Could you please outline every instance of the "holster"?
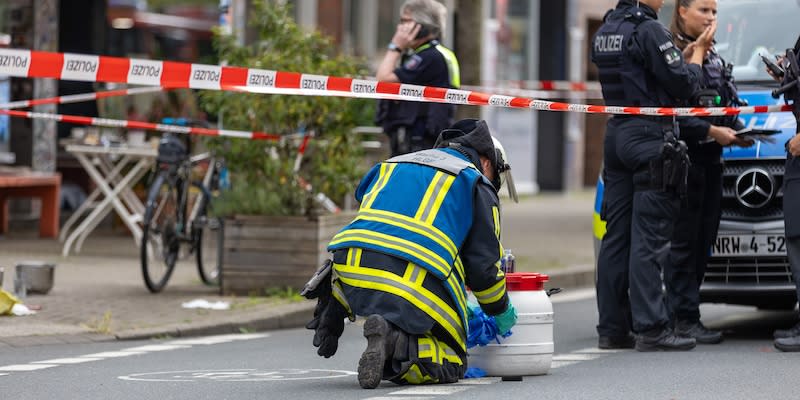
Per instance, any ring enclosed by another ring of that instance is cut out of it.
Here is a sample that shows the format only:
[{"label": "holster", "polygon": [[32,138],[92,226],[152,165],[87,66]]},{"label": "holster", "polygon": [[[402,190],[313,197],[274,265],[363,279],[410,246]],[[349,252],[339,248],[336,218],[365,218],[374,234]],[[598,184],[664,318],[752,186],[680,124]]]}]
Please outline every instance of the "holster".
[{"label": "holster", "polygon": [[651,161],[634,176],[634,183],[637,190],[656,190],[671,193],[676,193],[682,197],[686,196],[688,184],[688,176],[690,164],[688,153],[688,149],[685,142],[676,139],[671,134],[666,137],[659,157]]}]

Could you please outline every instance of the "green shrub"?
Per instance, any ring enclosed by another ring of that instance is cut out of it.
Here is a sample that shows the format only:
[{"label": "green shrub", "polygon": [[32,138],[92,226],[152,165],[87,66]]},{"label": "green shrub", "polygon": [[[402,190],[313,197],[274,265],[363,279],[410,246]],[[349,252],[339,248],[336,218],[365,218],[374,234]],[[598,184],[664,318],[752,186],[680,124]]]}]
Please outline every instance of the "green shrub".
[{"label": "green shrub", "polygon": [[[214,206],[214,212],[219,215],[245,214],[256,215],[312,215],[321,209],[313,203],[313,195],[322,192],[339,205],[354,189],[364,171],[359,167],[363,152],[359,139],[351,131],[356,126],[371,123],[375,101],[327,96],[306,96],[205,91],[200,94],[202,103],[208,112],[219,116],[225,129],[260,131],[280,135],[286,139],[279,142],[224,138],[210,139],[209,147],[225,157],[230,173],[232,189],[223,193]],[[241,46],[233,36],[216,33],[215,44],[219,59],[232,66],[323,75],[356,77],[367,75],[367,70],[359,60],[337,54],[331,40],[318,32],[306,32],[294,22],[287,6],[268,0],[255,0],[250,24],[258,33],[258,40],[251,45]],[[309,193],[298,184],[292,172],[300,141],[294,133],[314,131],[316,135],[309,144],[300,173],[313,187],[313,193]]]}]

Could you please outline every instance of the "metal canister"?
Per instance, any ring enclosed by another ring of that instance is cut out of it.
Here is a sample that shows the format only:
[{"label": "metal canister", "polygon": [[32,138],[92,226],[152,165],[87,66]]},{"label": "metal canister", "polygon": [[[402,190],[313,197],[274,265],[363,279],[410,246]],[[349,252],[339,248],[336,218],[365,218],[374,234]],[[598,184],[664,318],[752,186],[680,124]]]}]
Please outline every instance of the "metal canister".
[{"label": "metal canister", "polygon": [[515,272],[515,257],[512,253],[510,249],[505,249],[504,254],[502,258],[501,267],[505,273],[511,273]]}]

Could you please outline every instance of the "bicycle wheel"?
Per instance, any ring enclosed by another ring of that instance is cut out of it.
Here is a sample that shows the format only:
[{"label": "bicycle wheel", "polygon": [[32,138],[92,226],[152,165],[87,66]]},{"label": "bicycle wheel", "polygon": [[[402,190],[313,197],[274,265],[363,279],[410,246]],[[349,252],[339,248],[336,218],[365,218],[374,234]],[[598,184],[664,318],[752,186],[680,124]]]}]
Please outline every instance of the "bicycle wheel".
[{"label": "bicycle wheel", "polygon": [[144,220],[143,234],[140,249],[141,266],[145,284],[150,292],[155,293],[162,290],[173,272],[180,248],[180,243],[176,226],[178,220],[179,204],[179,193],[174,181],[168,177],[168,171],[161,171],[156,178],[151,187],[148,196]]},{"label": "bicycle wheel", "polygon": [[224,234],[224,224],[222,218],[208,217],[209,201],[207,195],[201,195],[202,202],[200,212],[192,226],[192,231],[193,245],[195,249],[198,272],[201,279],[205,284],[215,286],[220,285],[220,274],[222,266]]}]

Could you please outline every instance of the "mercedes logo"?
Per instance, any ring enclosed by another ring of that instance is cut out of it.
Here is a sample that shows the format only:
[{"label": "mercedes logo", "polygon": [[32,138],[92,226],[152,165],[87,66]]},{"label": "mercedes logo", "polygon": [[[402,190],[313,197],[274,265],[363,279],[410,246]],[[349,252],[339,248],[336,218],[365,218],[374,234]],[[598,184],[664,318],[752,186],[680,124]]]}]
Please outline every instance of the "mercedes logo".
[{"label": "mercedes logo", "polygon": [[775,183],[773,178],[766,170],[759,168],[752,168],[742,173],[737,179],[735,185],[735,191],[736,197],[741,204],[748,208],[755,209],[762,207],[768,203],[772,198],[775,190]]}]

